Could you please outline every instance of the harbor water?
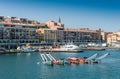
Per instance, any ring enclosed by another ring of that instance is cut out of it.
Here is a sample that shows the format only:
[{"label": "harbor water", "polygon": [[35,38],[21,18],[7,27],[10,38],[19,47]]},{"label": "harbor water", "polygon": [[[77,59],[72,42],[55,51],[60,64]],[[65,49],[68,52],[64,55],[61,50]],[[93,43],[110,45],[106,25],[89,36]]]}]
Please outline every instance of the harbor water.
[{"label": "harbor water", "polygon": [[69,53],[59,52],[55,53],[51,52],[51,55],[57,59],[65,59],[68,57],[88,57],[96,53],[100,54],[98,55],[100,56],[108,52],[111,54],[105,58],[100,62],[102,63],[96,64],[81,64],[77,65],[75,64],[67,65],[68,64],[62,65],[56,65],[52,66],[46,65],[41,63],[41,58],[39,53],[20,53],[14,54],[16,53],[10,54],[1,54],[0,57],[0,79],[120,79],[120,50],[108,49],[107,49],[103,51],[85,51],[81,53]]}]

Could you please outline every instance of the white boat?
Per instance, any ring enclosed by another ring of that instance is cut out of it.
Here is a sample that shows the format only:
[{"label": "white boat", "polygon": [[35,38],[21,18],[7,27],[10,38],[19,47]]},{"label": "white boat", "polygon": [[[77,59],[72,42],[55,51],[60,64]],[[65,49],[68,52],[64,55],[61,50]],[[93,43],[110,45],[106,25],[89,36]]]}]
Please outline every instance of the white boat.
[{"label": "white boat", "polygon": [[28,53],[35,52],[35,50],[27,44],[25,45],[27,46],[21,46],[23,47],[18,46],[17,49],[17,51],[24,52],[24,53]]},{"label": "white boat", "polygon": [[72,43],[67,43],[67,44],[53,47],[49,47],[45,48],[47,47],[41,48],[39,48],[39,51],[42,52],[50,52],[48,51],[55,52],[83,52],[82,48],[81,47],[76,45]]},{"label": "white boat", "polygon": [[0,47],[0,54],[6,53],[5,52],[5,48]]},{"label": "white boat", "polygon": [[74,52],[78,52],[82,51],[81,47],[78,46],[72,43],[68,43],[64,45],[62,45],[58,48],[53,48],[52,51],[65,51],[63,52],[67,51],[65,52],[69,51]]},{"label": "white boat", "polygon": [[75,50],[80,48],[80,47],[72,43],[68,43],[62,46],[60,46],[60,49],[63,50]]},{"label": "white boat", "polygon": [[26,52],[30,53],[31,52],[35,52],[35,50],[33,48],[29,47],[22,47],[22,52]]}]

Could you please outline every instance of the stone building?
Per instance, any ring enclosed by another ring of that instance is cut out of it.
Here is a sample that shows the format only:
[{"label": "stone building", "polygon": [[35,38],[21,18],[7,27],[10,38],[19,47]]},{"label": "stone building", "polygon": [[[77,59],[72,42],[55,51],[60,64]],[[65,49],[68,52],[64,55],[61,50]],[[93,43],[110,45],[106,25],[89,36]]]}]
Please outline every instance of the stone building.
[{"label": "stone building", "polygon": [[1,47],[10,48],[15,48],[19,45],[24,45],[28,43],[31,44],[38,44],[40,41],[39,42],[40,36],[37,32],[36,34],[36,28],[42,27],[37,25],[40,25],[40,23],[36,21],[29,20],[25,18],[8,17],[0,16],[0,45]]},{"label": "stone building", "polygon": [[63,34],[64,38],[64,42],[70,42],[70,41],[78,43],[89,42],[101,42],[102,41],[101,36],[101,35],[98,30],[90,30],[87,28],[83,28],[79,29],[65,29],[64,32],[64,36]]},{"label": "stone building", "polygon": [[107,35],[107,43],[110,44],[116,43],[120,43],[120,33],[118,32],[114,32],[116,33],[111,33]]}]

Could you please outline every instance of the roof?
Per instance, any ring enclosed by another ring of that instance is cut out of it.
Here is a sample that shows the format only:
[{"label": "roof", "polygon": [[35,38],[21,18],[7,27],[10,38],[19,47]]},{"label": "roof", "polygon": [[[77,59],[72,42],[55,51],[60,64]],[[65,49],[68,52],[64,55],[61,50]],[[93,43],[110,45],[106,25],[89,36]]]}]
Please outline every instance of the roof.
[{"label": "roof", "polygon": [[95,31],[97,30],[87,30],[75,29],[66,29],[63,31],[70,32],[87,32],[91,33],[89,32],[94,33],[99,33]]}]

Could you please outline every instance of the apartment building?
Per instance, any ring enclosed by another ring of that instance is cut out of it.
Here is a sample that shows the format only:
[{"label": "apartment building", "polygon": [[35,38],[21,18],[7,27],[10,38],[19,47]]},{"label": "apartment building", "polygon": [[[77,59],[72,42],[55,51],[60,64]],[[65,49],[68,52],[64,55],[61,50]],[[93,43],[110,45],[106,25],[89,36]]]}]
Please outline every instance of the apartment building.
[{"label": "apartment building", "polygon": [[37,32],[36,34],[36,28],[40,28],[43,26],[40,26],[40,23],[36,21],[29,20],[25,18],[8,17],[1,16],[0,17],[0,45],[1,47],[10,48],[15,48],[19,45],[23,45],[27,43],[34,44],[38,44],[40,41],[39,42],[40,36]]},{"label": "apartment building", "polygon": [[93,42],[101,42],[105,41],[105,33],[101,29],[97,30],[90,30],[89,28],[73,29],[66,29],[64,28],[64,24],[61,23],[61,19],[59,18],[58,22],[57,22],[50,20],[45,23],[41,23],[37,21],[33,20],[30,20],[26,18],[9,17],[0,16],[0,45],[1,47],[10,48],[15,48],[19,45],[24,45],[28,43],[34,45],[39,45],[44,43],[45,44],[62,43],[73,42],[78,44],[82,43]]},{"label": "apartment building", "polygon": [[111,33],[107,35],[107,43],[109,44],[120,43],[120,33],[118,32],[114,33]]},{"label": "apartment building", "polygon": [[100,31],[98,30],[90,30],[87,28],[82,28],[80,29],[65,29],[64,32],[64,36],[63,34],[64,38],[64,42],[70,42],[71,41],[77,43],[91,42],[102,42],[102,36]]}]

